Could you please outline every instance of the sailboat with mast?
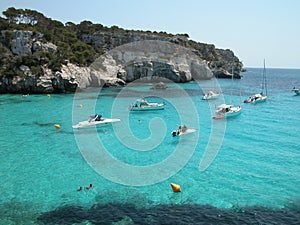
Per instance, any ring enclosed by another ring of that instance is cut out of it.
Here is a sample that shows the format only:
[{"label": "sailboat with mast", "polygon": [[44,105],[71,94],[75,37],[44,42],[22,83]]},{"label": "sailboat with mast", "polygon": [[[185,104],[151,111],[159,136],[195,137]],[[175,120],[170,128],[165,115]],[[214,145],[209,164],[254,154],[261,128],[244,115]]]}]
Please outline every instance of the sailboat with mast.
[{"label": "sailboat with mast", "polygon": [[267,99],[267,86],[266,73],[265,60],[264,60],[263,77],[261,87],[262,85],[262,89],[261,93],[255,94],[249,97],[249,99],[244,100],[244,103],[256,103],[265,102]]},{"label": "sailboat with mast", "polygon": [[[231,90],[230,100],[230,104],[222,104],[217,107],[216,114],[217,115],[213,116],[213,119],[217,119],[228,118],[234,117],[238,115],[242,112],[242,108],[239,104],[239,106],[233,106],[232,101],[232,92]],[[231,82],[233,83],[234,71],[232,66],[232,78]]]}]

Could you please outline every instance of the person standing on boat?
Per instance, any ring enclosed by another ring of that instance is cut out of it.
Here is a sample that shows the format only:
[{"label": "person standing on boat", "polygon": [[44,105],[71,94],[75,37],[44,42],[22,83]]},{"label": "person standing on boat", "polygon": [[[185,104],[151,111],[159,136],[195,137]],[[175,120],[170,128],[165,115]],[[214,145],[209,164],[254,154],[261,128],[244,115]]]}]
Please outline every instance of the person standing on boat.
[{"label": "person standing on boat", "polygon": [[101,121],[101,119],[102,115],[95,114],[93,117],[92,115],[89,121],[89,122],[96,121]]}]

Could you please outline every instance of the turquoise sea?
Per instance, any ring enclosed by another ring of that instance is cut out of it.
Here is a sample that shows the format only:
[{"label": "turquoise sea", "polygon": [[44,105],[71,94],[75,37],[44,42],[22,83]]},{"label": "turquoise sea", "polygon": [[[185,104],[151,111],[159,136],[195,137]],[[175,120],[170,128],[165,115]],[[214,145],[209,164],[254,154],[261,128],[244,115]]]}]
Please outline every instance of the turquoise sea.
[{"label": "turquoise sea", "polygon": [[[186,84],[168,84],[167,90],[151,90],[151,84],[142,83],[132,84],[122,88],[90,89],[84,92],[74,94],[30,95],[26,96],[6,94],[0,96],[0,153],[1,157],[0,172],[1,189],[0,202],[0,224],[212,224],[300,224],[300,96],[295,96],[291,90],[295,86],[300,86],[300,70],[286,69],[267,69],[268,97],[267,102],[256,104],[244,104],[243,100],[261,90],[262,68],[248,68],[241,80],[194,81]],[[73,129],[72,125],[87,119],[96,112],[106,117],[120,118],[121,122],[116,123],[112,126],[82,129]],[[213,120],[215,107],[224,100],[243,107],[243,113],[235,118],[224,120]],[[165,102],[165,110],[146,112],[129,112],[128,107],[134,100],[144,96],[151,102]],[[219,100],[202,101],[202,93],[218,84],[224,94]],[[171,133],[180,123],[198,129],[195,133],[179,137],[172,137]],[[175,183],[181,185],[182,193],[173,193],[169,183]],[[57,130],[53,124],[59,124],[61,128]],[[84,188],[90,184],[94,186],[89,189]],[[84,190],[76,191],[81,186]]]}]

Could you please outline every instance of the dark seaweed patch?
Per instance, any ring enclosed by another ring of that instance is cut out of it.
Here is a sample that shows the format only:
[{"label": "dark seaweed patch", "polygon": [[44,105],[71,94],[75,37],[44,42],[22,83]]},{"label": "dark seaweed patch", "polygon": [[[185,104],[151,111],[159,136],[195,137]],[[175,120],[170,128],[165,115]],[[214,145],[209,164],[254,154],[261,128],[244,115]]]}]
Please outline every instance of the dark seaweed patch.
[{"label": "dark seaweed patch", "polygon": [[132,204],[97,204],[88,209],[83,209],[82,207],[70,206],[59,208],[53,211],[42,214],[38,219],[39,222],[45,224],[69,224],[80,223],[88,221],[93,224],[111,224],[117,222],[127,224],[211,224],[300,224],[300,212],[299,208],[270,209],[262,207],[253,207],[226,209],[221,209],[206,205],[182,204],[184,205],[158,205],[151,207],[138,209]]}]

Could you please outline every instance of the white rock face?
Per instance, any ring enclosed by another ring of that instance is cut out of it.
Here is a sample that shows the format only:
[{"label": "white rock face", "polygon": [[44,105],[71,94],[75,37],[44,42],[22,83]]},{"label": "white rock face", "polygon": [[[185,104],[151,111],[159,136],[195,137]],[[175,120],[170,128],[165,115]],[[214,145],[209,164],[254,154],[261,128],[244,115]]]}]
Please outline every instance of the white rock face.
[{"label": "white rock face", "polygon": [[61,72],[57,72],[55,76],[61,76],[64,84],[68,83],[69,86],[76,86],[79,90],[84,89],[88,87],[92,87],[109,86],[123,85],[126,83],[117,77],[118,72],[119,70],[119,66],[115,65],[115,63],[110,56],[109,58],[105,58],[102,64],[100,64],[100,67],[96,67],[97,61],[90,67],[79,67],[73,64],[69,63],[67,65],[63,65]]},{"label": "white rock face", "polygon": [[[148,81],[160,79],[170,80],[176,82],[187,82],[193,79],[210,79],[213,75],[206,62],[203,61],[190,50],[181,46],[162,40],[156,40],[154,35],[152,40],[146,40],[140,41],[141,37],[148,38],[147,35],[141,35],[137,41],[122,45],[113,49],[106,54],[100,57],[89,67],[82,67],[69,63],[66,65],[62,65],[61,71],[53,73],[46,65],[42,65],[43,71],[43,75],[38,77],[32,74],[29,67],[23,65],[19,68],[26,76],[3,77],[0,73],[0,93],[13,92],[32,92],[30,93],[73,92],[91,87],[123,85],[127,82],[131,82],[137,80],[144,80]],[[39,34],[35,34],[31,31],[12,31],[11,52],[15,55],[21,56],[30,55],[37,51],[51,52],[55,53],[58,47],[52,43],[42,43],[39,39],[43,35]],[[105,42],[104,36],[96,36],[89,41],[100,43]],[[115,36],[113,45],[118,45],[120,36]],[[133,35],[128,37],[128,41],[133,40],[138,36]]]},{"label": "white rock face", "polygon": [[11,50],[13,54],[18,55],[30,55],[32,54],[31,50],[32,44],[32,31],[16,31],[12,33]]},{"label": "white rock face", "polygon": [[166,41],[152,40],[140,41],[120,46],[110,51],[109,53],[117,63],[117,65],[121,65],[126,72],[119,76],[127,82],[130,82],[139,79],[144,79],[149,80],[159,78],[166,78],[176,82],[186,82],[192,79],[210,79],[213,75],[205,61],[200,61],[199,57],[194,54],[188,49],[171,43]]},{"label": "white rock face", "polygon": [[43,43],[39,41],[36,41],[32,43],[32,48],[34,52],[37,51],[52,52],[52,53],[57,51],[57,46],[52,43],[48,42],[49,43]]}]

